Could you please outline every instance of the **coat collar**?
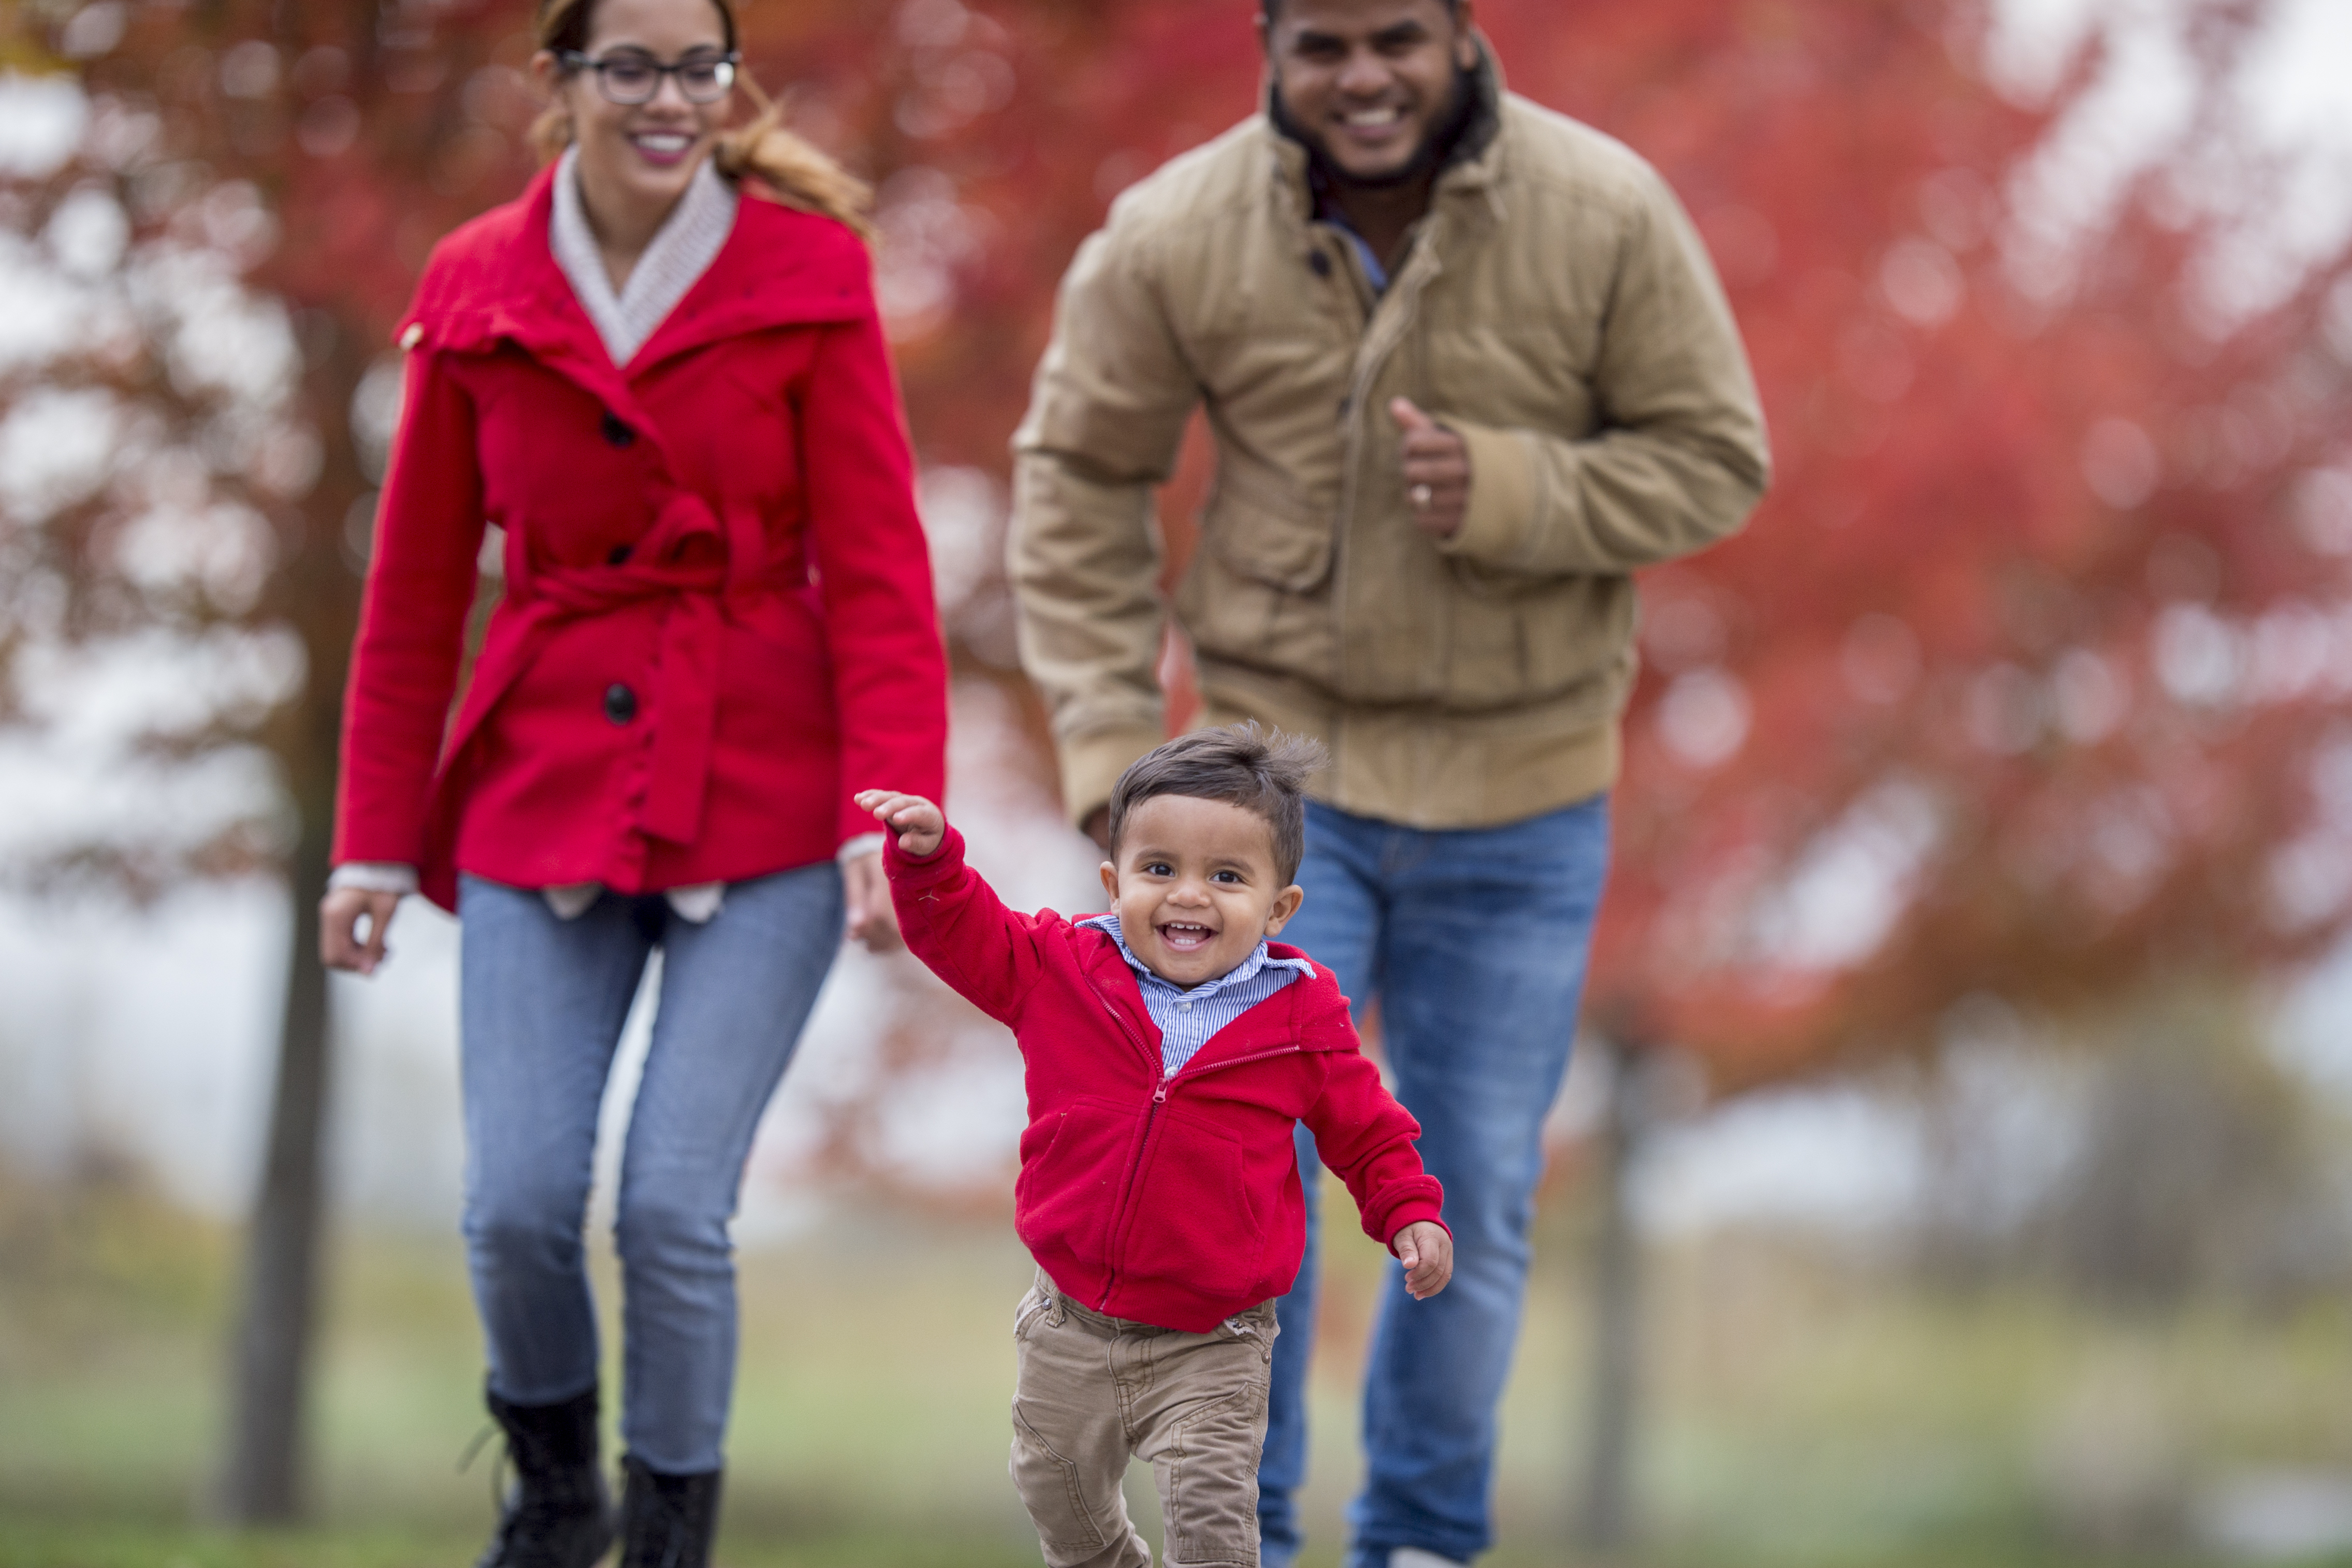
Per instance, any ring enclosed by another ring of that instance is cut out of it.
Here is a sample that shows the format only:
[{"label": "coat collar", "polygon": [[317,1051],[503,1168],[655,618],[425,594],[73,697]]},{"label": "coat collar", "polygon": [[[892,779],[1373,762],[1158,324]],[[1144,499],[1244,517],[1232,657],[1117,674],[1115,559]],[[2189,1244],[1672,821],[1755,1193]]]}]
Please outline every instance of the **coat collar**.
[{"label": "coat collar", "polygon": [[793,210],[746,188],[739,219],[716,258],[625,369],[616,366],[554,255],[551,241],[555,165],[541,170],[520,197],[459,229],[438,248],[398,335],[403,347],[478,353],[509,342],[592,393],[635,426],[659,439],[636,400],[632,385],[671,359],[727,338],[782,327],[853,322],[874,313],[869,255],[854,233],[837,224]]},{"label": "coat collar", "polygon": [[558,160],[552,189],[551,249],[575,296],[595,325],[615,363],[625,367],[684,300],[724,247],[738,220],[741,204],[735,186],[721,175],[708,157],[697,167],[686,191],[644,251],[625,287],[616,289],[609,277],[590,223],[578,180],[579,150],[575,144]]}]

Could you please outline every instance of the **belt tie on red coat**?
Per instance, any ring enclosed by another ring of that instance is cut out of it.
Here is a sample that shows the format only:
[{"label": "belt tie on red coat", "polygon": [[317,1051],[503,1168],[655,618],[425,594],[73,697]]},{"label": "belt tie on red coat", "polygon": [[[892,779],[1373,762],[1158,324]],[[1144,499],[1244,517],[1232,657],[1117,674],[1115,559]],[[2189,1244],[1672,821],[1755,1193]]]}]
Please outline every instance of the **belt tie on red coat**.
[{"label": "belt tie on red coat", "polygon": [[667,600],[651,694],[654,729],[646,789],[637,823],[648,837],[688,845],[698,837],[714,749],[719,669],[725,644],[727,600],[763,591],[787,574],[797,582],[802,574],[797,562],[762,563],[762,531],[756,512],[731,508],[724,523],[703,496],[682,489],[669,493],[647,534],[618,563],[555,567],[530,563],[527,550],[509,547],[505,633],[487,644],[446,752],[452,775],[460,770],[467,745],[505,691],[528,670],[555,630],[565,623],[649,601]]}]

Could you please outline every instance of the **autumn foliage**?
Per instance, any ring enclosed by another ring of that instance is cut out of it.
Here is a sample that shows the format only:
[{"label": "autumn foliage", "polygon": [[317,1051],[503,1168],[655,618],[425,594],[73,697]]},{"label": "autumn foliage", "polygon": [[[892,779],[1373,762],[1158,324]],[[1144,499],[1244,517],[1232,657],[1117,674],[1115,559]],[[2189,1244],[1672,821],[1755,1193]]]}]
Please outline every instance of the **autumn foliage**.
[{"label": "autumn foliage", "polygon": [[[1651,668],[1621,806],[1621,859],[1597,972],[1602,1016],[1692,1044],[1728,1089],[1925,1039],[1956,1000],[1981,991],[2030,1009],[2092,1005],[2166,977],[2244,975],[2312,950],[2339,927],[2351,885],[2317,792],[2343,770],[2341,575],[2352,336],[2341,255],[2282,299],[2229,317],[2206,268],[2226,222],[2184,200],[2185,170],[2160,163],[2067,250],[2041,236],[2052,219],[2008,204],[2094,61],[2038,113],[2006,102],[1974,68],[1979,25],[1970,7],[1887,5],[1597,6],[1577,29],[1530,29],[1514,52],[1521,81],[1647,151],[1684,192],[1719,257],[1756,358],[1781,466],[1776,493],[1746,537],[1648,583]],[[2231,158],[2218,88],[2263,8],[2212,6],[2196,14],[2206,165],[2260,183],[2260,162]]]},{"label": "autumn foliage", "polygon": [[[2352,300],[2340,256],[2275,298],[2217,305],[2210,261],[2228,218],[2183,197],[2178,168],[2160,164],[2062,246],[2011,199],[2096,62],[2029,108],[1996,91],[1979,64],[1984,16],[1965,0],[1652,0],[1639,6],[1487,0],[1478,8],[1516,89],[1623,138],[1665,170],[1715,250],[1751,347],[1776,438],[1778,487],[1748,532],[1701,559],[1653,574],[1594,1005],[1605,1027],[1696,1049],[1726,1091],[1918,1043],[1970,992],[2063,1009],[2185,970],[2240,975],[2312,952],[2344,925],[2352,861],[2325,794],[2352,792],[2352,732],[2337,729],[2352,659],[2340,565],[2352,542]],[[271,221],[246,276],[290,308],[304,353],[299,405],[325,455],[310,489],[268,502],[282,531],[338,545],[296,552],[251,616],[302,626],[310,694],[270,721],[289,782],[322,765],[352,603],[352,519],[362,547],[371,470],[349,414],[434,237],[525,178],[527,7],[511,0],[21,7],[19,57],[78,68],[102,107],[144,137],[107,171],[144,234],[189,226],[226,184],[245,181]],[[1063,264],[1120,187],[1254,108],[1261,70],[1245,0],[761,1],[745,11],[753,71],[790,98],[794,123],[874,177],[882,194],[881,278],[924,460],[1002,471]],[[2210,101],[2263,5],[2201,6],[2195,55]],[[1182,560],[1205,458],[1197,444],[1166,509],[1171,561]],[[962,668],[1008,683],[1001,617],[958,648]],[[19,209],[26,228],[91,170],[86,162]],[[104,531],[102,497],[74,525]]]}]

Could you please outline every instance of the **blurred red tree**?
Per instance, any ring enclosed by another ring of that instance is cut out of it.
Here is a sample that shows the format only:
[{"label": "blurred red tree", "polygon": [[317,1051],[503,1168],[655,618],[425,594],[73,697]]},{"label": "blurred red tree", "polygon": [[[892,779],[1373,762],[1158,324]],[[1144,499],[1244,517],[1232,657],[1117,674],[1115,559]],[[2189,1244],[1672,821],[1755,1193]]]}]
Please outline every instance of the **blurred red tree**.
[{"label": "blurred red tree", "polygon": [[2217,178],[2258,190],[2282,173],[2246,140],[2230,105],[2242,51],[2280,9],[2242,4],[2181,7],[2198,112],[2066,253],[2041,240],[2053,216],[2017,203],[2048,140],[2097,79],[2088,58],[2037,108],[2010,102],[1986,80],[1982,8],[1893,4],[1593,8],[1574,29],[1541,28],[1523,11],[1494,19],[1524,81],[1651,154],[1686,196],[1721,261],[1756,359],[1781,464],[1776,492],[1747,536],[1647,584],[1650,663],[1621,805],[1620,864],[1595,972],[1601,1016],[1698,1049],[1724,1091],[1931,1039],[1948,1008],[1972,992],[2060,1012],[2188,972],[2240,978],[2314,952],[2343,929],[2352,877],[2340,840],[2347,753],[2343,553],[2351,543],[2352,250],[2338,248],[2273,304],[2229,314],[2211,262],[2249,204],[2201,207],[2185,193]]}]

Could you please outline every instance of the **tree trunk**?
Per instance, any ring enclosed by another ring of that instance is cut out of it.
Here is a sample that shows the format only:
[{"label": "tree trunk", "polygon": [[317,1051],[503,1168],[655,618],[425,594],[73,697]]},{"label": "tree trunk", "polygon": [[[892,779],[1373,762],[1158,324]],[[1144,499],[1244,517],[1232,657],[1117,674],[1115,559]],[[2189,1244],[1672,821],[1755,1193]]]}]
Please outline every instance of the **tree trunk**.
[{"label": "tree trunk", "polygon": [[317,1307],[323,1213],[323,1140],[330,1063],[327,977],[317,954],[315,914],[329,872],[332,816],[304,801],[300,838],[291,869],[292,926],[279,1053],[265,1163],[251,1223],[241,1317],[235,1349],[231,1449],[220,1502],[226,1521],[240,1524],[285,1522],[299,1517],[304,1504],[304,1438],[310,1352]]},{"label": "tree trunk", "polygon": [[301,636],[310,671],[304,690],[271,727],[270,744],[300,827],[289,877],[292,906],[279,1054],[265,1163],[251,1224],[241,1316],[234,1349],[230,1447],[220,1497],[222,1515],[237,1523],[278,1522],[298,1518],[303,1508],[304,1430],[325,1218],[324,1142],[331,1066],[330,993],[318,946],[317,912],[331,869],[342,702],[358,613],[360,580],[347,552],[344,521],[367,488],[352,441],[346,411],[369,362],[365,338],[338,325],[328,330],[306,380],[307,401],[327,449],[325,473],[299,515],[282,524],[297,548],[274,587],[283,616]]},{"label": "tree trunk", "polygon": [[1591,1389],[1587,1417],[1587,1465],[1577,1531],[1579,1543],[1592,1551],[1613,1553],[1630,1544],[1633,1531],[1633,1476],[1638,1417],[1642,1293],[1642,1251],[1632,1209],[1632,1178],[1648,1131],[1647,1063],[1643,1052],[1618,1041],[1610,1047],[1612,1069],[1600,1163],[1600,1221],[1592,1255],[1592,1324]]}]

